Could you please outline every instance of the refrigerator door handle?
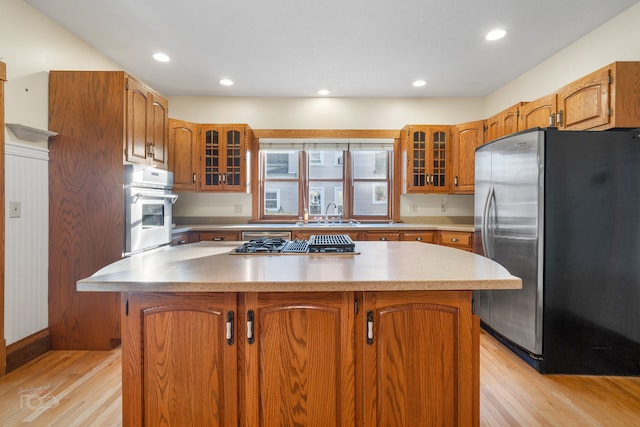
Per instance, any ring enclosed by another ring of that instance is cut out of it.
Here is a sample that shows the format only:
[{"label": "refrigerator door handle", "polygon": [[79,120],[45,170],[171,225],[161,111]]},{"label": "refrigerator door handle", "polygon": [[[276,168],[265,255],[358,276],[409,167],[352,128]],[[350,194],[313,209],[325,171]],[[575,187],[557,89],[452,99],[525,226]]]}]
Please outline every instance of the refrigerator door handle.
[{"label": "refrigerator door handle", "polygon": [[489,234],[489,216],[491,205],[492,200],[494,197],[494,188],[495,187],[491,186],[486,198],[484,206],[484,210],[482,220],[482,228],[481,230],[482,234],[481,236],[483,249],[485,256],[489,258],[493,258],[492,247],[489,240],[493,238]]}]

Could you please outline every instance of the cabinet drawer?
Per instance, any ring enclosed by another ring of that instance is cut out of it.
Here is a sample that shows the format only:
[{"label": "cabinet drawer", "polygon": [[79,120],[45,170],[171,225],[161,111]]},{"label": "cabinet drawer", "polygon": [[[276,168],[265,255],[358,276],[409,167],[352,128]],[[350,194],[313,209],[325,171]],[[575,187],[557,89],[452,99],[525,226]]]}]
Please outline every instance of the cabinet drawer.
[{"label": "cabinet drawer", "polygon": [[199,241],[240,241],[240,233],[235,231],[200,231],[199,234]]},{"label": "cabinet drawer", "polygon": [[471,248],[472,244],[472,233],[467,232],[445,231],[439,231],[440,239],[439,244],[449,246],[462,248]]},{"label": "cabinet drawer", "polygon": [[417,231],[413,232],[402,232],[400,236],[400,240],[407,241],[417,241],[427,243],[434,243],[436,240],[436,231]]},{"label": "cabinet drawer", "polygon": [[377,241],[375,240],[384,241],[400,241],[400,232],[366,232],[366,240],[371,241]]},{"label": "cabinet drawer", "polygon": [[186,244],[191,242],[191,237],[190,232],[183,232],[179,233],[176,233],[172,235],[171,245],[174,246],[179,245]]}]

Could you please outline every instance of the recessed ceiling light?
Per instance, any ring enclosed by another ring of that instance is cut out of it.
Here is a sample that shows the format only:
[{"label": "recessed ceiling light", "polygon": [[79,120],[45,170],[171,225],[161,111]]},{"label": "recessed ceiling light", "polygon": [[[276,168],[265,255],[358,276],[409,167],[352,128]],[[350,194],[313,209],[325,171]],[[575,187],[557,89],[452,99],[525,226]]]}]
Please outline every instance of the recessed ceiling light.
[{"label": "recessed ceiling light", "polygon": [[503,38],[506,34],[506,31],[503,29],[495,29],[491,31],[486,35],[486,40],[493,41]]},{"label": "recessed ceiling light", "polygon": [[158,52],[153,54],[153,58],[157,61],[162,62],[168,62],[170,61],[170,57],[167,55],[161,52]]},{"label": "recessed ceiling light", "polygon": [[326,96],[330,94],[330,91],[326,89],[320,89],[322,90],[318,90],[317,94],[322,96]]},{"label": "recessed ceiling light", "polygon": [[235,83],[232,80],[228,79],[223,79],[218,82],[222,85],[227,86],[231,86]]},{"label": "recessed ceiling light", "polygon": [[424,80],[418,79],[420,80],[416,80],[411,84],[415,87],[422,87],[426,85],[428,83]]}]

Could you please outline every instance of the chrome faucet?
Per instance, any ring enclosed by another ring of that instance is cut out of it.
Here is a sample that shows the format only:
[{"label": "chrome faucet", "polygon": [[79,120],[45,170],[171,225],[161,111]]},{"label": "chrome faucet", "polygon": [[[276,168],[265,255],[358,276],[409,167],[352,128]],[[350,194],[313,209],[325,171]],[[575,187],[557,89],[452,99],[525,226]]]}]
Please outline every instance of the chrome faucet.
[{"label": "chrome faucet", "polygon": [[328,203],[325,209],[325,224],[328,224],[329,217],[328,216],[328,210],[331,205],[333,205],[335,211],[336,209],[337,211],[337,205],[333,202],[329,202],[331,203]]}]

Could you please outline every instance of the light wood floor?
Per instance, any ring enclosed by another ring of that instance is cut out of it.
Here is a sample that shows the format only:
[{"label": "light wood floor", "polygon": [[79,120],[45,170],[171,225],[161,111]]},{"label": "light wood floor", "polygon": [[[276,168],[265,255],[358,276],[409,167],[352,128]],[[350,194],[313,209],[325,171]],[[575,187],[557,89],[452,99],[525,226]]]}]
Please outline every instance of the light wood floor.
[{"label": "light wood floor", "polygon": [[[481,333],[481,426],[592,426],[621,427],[640,426],[640,377],[550,376],[540,375],[488,335]],[[4,427],[30,424],[36,426],[121,426],[121,366],[120,349],[102,352],[70,351],[52,351],[0,379],[0,424]]]}]

